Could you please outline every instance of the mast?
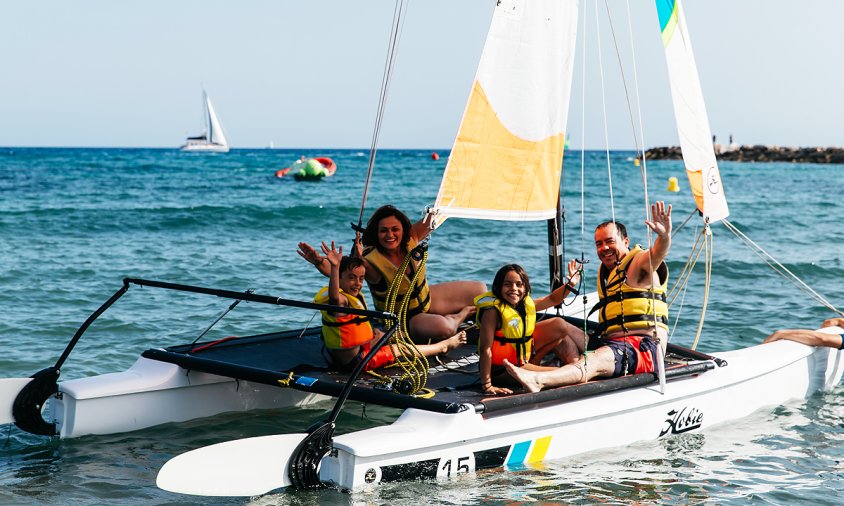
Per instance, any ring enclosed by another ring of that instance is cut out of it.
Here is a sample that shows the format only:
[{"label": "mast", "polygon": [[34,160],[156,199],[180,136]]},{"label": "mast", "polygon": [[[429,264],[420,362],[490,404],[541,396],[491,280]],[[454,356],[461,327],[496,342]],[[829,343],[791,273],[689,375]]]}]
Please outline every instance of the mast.
[{"label": "mast", "polygon": [[208,105],[208,98],[207,93],[203,87],[202,98],[203,115],[202,120],[203,128],[202,137],[204,137],[205,141],[210,142],[210,119]]},{"label": "mast", "polygon": [[553,218],[547,220],[550,284],[550,291],[552,292],[564,284],[562,237],[562,219],[563,215],[562,202],[562,198],[558,196],[557,213]]},{"label": "mast", "polygon": [[212,119],[212,106],[209,98],[206,92],[203,91],[204,104],[205,112],[205,121],[207,134],[207,138],[208,142],[213,142],[214,136],[214,125]]}]

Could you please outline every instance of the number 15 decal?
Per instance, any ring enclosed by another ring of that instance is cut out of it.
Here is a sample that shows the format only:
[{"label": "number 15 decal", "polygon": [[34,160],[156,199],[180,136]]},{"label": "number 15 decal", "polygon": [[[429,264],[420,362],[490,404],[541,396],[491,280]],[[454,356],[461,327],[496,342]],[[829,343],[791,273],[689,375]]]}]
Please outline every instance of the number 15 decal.
[{"label": "number 15 decal", "polygon": [[467,455],[457,455],[442,457],[439,461],[437,471],[437,478],[446,478],[455,476],[459,474],[471,472],[475,470],[475,461],[474,454],[471,453]]}]

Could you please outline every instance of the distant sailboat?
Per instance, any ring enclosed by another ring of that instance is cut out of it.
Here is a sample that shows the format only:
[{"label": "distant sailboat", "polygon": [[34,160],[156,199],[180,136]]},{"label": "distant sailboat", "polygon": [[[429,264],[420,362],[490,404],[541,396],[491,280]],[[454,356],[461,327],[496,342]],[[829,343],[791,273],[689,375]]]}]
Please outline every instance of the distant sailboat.
[{"label": "distant sailboat", "polygon": [[188,137],[185,144],[181,148],[182,151],[198,152],[215,152],[224,153],[229,151],[229,146],[226,137],[211,101],[206,92],[203,89],[203,99],[205,110],[205,128],[201,135],[194,137]]}]

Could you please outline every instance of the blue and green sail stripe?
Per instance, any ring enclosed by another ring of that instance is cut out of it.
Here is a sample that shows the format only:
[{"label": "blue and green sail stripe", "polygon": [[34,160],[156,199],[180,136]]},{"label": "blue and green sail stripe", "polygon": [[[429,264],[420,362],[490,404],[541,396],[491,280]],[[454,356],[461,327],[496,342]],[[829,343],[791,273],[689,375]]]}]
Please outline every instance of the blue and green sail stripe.
[{"label": "blue and green sail stripe", "polygon": [[679,0],[656,0],[656,6],[664,48],[668,45],[678,25],[679,13]]}]

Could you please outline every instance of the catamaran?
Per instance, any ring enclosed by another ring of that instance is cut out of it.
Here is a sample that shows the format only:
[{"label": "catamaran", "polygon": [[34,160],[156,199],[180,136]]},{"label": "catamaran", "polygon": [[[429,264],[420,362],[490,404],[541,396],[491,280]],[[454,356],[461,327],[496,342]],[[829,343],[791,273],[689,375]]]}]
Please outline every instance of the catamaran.
[{"label": "catamaran", "polygon": [[[776,343],[777,347],[766,345],[705,356],[673,347],[664,370],[663,384],[657,388],[655,374],[635,375],[529,394],[428,407],[409,407],[395,423],[332,438],[334,415],[305,433],[261,437],[222,443],[180,455],[164,465],[157,484],[168,490],[199,495],[255,495],[285,486],[312,487],[322,482],[350,488],[397,479],[452,476],[490,467],[518,466],[610,446],[699,430],[839,383],[844,365],[839,350],[809,348],[795,343]],[[448,217],[518,220],[553,219],[558,215],[560,169],[564,145],[577,17],[577,1],[498,1],[474,84],[432,214],[439,225]],[[705,110],[683,15],[678,1],[656,2],[671,77],[672,93],[687,169],[708,235],[710,225],[729,216],[711,143]]]},{"label": "catamaran", "polygon": [[[478,382],[478,355],[472,346],[463,347],[438,360],[428,360],[419,371],[404,365],[363,377],[363,367],[379,347],[402,336],[402,322],[393,313],[346,309],[342,311],[385,320],[387,333],[351,374],[326,370],[317,342],[319,327],[210,341],[195,340],[188,344],[147,350],[127,372],[58,382],[61,367],[90,324],[134,285],[224,297],[235,300],[219,318],[243,300],[315,310],[331,307],[266,295],[128,278],[120,289],[84,322],[56,363],[31,377],[0,380],[0,423],[13,422],[28,432],[66,437],[126,431],[230,411],[299,405],[337,398],[329,416],[301,433],[273,435],[219,443],[174,457],[159,471],[158,486],[179,493],[213,496],[254,496],[284,487],[310,488],[328,484],[349,489],[402,479],[449,477],[495,467],[511,468],[603,448],[701,430],[839,384],[844,370],[842,352],[785,341],[708,355],[669,343],[661,374],[637,374],[537,392],[500,397],[485,397]],[[431,215],[438,227],[447,219],[547,220],[552,277],[560,274],[559,194],[578,15],[577,0],[500,0],[496,5],[491,27],[466,108]],[[713,222],[726,222],[728,210],[709,135],[702,96],[679,1],[658,0],[657,6],[669,67],[675,111],[689,177],[708,236]],[[337,417],[348,398],[404,410],[393,424],[334,436]],[[592,295],[569,300],[559,313],[546,315],[589,328],[588,310],[598,300]]]},{"label": "catamaran", "polygon": [[[597,449],[704,429],[838,384],[844,371],[844,357],[839,350],[806,347],[793,342],[780,342],[709,355],[670,345],[661,374],[637,374],[533,393],[501,397],[471,397],[468,383],[450,385],[451,393],[440,389],[423,405],[410,407],[392,424],[332,437],[343,393],[329,418],[300,434],[281,434],[220,443],[176,456],[161,468],[157,484],[166,490],[197,495],[256,495],[287,486],[310,488],[325,483],[349,489],[397,479],[448,477],[494,467],[517,467]],[[554,222],[559,214],[559,193],[578,14],[578,1],[503,0],[496,3],[494,16],[465,112],[431,214],[437,226],[449,217],[506,220],[549,220],[549,252],[560,251]],[[729,215],[713,149],[702,95],[679,0],[656,1],[669,71],[676,118],[690,181],[708,236],[711,225]]]},{"label": "catamaran", "polygon": [[225,153],[229,151],[229,145],[218,117],[208,94],[203,89],[204,123],[204,129],[201,135],[187,138],[185,144],[179,149],[186,152],[208,152]]}]

